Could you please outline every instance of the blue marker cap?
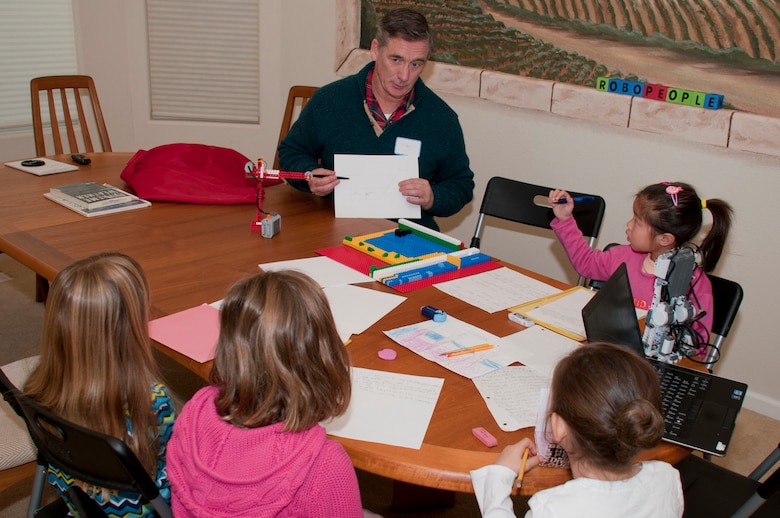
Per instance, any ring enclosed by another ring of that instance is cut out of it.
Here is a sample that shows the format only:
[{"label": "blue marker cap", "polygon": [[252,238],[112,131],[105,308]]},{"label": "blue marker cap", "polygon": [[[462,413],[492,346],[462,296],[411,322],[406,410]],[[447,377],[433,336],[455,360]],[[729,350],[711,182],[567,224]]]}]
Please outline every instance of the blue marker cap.
[{"label": "blue marker cap", "polygon": [[427,318],[431,319],[435,322],[444,322],[446,319],[446,313],[432,306],[423,306],[421,309],[421,314]]}]

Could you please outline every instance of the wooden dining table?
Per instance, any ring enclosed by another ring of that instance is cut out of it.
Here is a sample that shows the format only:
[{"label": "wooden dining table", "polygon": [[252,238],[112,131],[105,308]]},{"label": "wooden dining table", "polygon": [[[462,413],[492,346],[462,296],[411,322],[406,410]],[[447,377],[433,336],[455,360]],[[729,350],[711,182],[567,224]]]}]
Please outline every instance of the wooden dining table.
[{"label": "wooden dining table", "polygon": [[[152,200],[152,207],[87,218],[42,197],[52,187],[84,181],[97,181],[125,189],[129,187],[118,177],[133,153],[90,153],[91,165],[81,166],[78,171],[38,177],[3,165],[0,169],[0,250],[49,280],[72,261],[102,251],[119,251],[134,257],[145,270],[151,286],[152,318],[160,317],[223,298],[228,288],[237,280],[258,271],[259,264],[315,256],[318,249],[340,245],[346,236],[357,236],[394,228],[396,223],[383,219],[335,218],[333,201],[298,191],[286,184],[266,188],[263,209],[281,214],[281,231],[270,239],[250,229],[257,215],[254,204],[222,205],[194,204]],[[524,428],[514,432],[502,432],[472,381],[397,345],[382,332],[421,321],[420,307],[429,304],[500,337],[525,329],[507,318],[505,310],[491,314],[431,286],[405,293],[406,300],[364,332],[354,336],[348,346],[353,366],[405,374],[443,378],[443,386],[421,448],[416,449],[335,437],[344,446],[356,468],[408,484],[456,492],[473,492],[469,471],[493,462],[501,448],[533,435],[534,428]],[[526,495],[560,484],[571,478],[569,470],[539,467],[526,474],[520,493]],[[641,455],[642,459],[658,459],[674,463],[686,456],[690,450],[665,442]],[[159,351],[206,380],[212,362],[199,363],[157,342]],[[498,439],[498,445],[490,449],[475,438],[470,430],[482,426]],[[562,289],[566,284],[507,263],[501,264]],[[398,353],[394,361],[380,360],[377,352],[389,347]],[[385,291],[392,289],[371,281],[360,286]],[[68,155],[49,157],[69,163]]]}]

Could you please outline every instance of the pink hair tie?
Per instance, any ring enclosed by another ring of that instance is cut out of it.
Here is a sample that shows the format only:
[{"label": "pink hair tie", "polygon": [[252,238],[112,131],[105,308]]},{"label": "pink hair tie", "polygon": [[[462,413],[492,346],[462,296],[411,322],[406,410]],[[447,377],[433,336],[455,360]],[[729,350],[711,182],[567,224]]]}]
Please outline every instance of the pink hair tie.
[{"label": "pink hair tie", "polygon": [[683,188],[678,186],[672,185],[668,185],[664,191],[671,196],[674,206],[678,206],[678,193],[684,190]]}]

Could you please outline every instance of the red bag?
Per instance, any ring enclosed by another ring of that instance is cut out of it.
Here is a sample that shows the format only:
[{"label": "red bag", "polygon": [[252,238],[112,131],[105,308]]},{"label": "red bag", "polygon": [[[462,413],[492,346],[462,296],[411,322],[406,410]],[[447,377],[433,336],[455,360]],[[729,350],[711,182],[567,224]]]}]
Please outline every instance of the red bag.
[{"label": "red bag", "polygon": [[[120,177],[143,199],[212,204],[229,204],[256,203],[257,183],[253,178],[246,178],[245,164],[250,160],[233,149],[197,144],[175,143],[136,152],[122,171]],[[280,179],[262,181],[264,187],[284,183]]]}]

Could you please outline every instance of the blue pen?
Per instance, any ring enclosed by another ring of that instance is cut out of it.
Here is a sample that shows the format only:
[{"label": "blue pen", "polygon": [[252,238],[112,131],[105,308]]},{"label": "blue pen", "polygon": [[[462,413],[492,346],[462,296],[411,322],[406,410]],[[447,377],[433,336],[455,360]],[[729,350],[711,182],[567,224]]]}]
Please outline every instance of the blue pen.
[{"label": "blue pen", "polygon": [[[582,196],[580,197],[573,197],[572,200],[574,202],[593,201],[595,198],[594,196]],[[567,203],[567,199],[565,198],[561,198],[556,201],[557,204],[565,204]]]}]

